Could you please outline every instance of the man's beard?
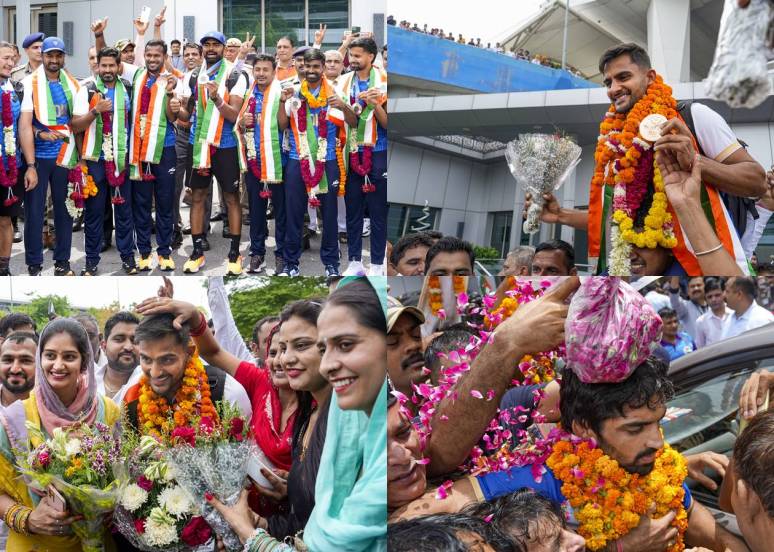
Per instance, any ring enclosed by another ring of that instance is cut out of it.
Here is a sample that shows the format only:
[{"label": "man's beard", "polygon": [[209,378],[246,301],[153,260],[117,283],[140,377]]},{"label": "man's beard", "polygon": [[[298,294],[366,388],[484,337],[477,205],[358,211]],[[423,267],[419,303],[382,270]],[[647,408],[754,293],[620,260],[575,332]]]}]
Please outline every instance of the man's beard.
[{"label": "man's beard", "polygon": [[[621,467],[629,473],[636,474],[643,476],[650,474],[654,467],[655,461],[648,464],[637,464],[637,461],[641,458],[647,456],[654,455],[659,451],[649,448],[638,453],[631,464],[626,464],[619,462],[620,467]],[[600,436],[598,439],[599,446],[603,451],[604,453],[612,458],[610,452],[611,448]]]},{"label": "man's beard", "polygon": [[[30,378],[25,375],[14,374],[13,376],[18,377],[24,377],[24,383],[19,385],[13,385],[7,382],[9,380],[2,381],[2,384],[7,390],[16,395],[27,392],[33,389],[34,385],[34,378]],[[9,377],[11,376],[9,373]]]},{"label": "man's beard", "polygon": [[133,356],[133,360],[129,363],[125,363],[120,360],[120,355],[113,360],[108,358],[108,366],[113,370],[119,373],[123,373],[124,374],[133,372],[136,367],[138,363],[137,358]]}]

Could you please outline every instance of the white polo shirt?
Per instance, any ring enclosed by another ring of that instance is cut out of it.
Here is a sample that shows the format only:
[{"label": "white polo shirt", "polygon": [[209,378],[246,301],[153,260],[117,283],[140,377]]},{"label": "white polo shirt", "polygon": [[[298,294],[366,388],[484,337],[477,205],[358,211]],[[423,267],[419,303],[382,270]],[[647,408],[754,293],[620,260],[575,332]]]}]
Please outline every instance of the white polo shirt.
[{"label": "white polo shirt", "polygon": [[721,337],[723,339],[739,335],[745,332],[770,323],[774,321],[774,314],[759,305],[754,300],[750,307],[741,316],[737,316],[736,313],[731,314],[724,324],[723,331]]}]

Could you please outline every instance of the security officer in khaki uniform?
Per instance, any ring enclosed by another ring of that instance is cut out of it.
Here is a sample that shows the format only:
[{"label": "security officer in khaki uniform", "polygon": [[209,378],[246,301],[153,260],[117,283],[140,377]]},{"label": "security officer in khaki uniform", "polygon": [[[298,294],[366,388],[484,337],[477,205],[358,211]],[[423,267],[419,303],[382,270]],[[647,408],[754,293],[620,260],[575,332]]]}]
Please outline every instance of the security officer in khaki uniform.
[{"label": "security officer in khaki uniform", "polygon": [[28,35],[23,39],[22,46],[25,51],[28,61],[27,63],[16,67],[12,70],[10,78],[11,82],[19,82],[38,68],[42,61],[41,45],[45,37],[44,33],[40,32]]}]

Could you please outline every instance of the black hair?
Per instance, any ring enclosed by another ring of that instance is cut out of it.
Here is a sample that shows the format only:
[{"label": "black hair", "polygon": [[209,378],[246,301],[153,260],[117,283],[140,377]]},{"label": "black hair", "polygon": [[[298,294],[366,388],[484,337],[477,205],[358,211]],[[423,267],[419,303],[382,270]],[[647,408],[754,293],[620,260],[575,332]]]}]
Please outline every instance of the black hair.
[{"label": "black hair", "polygon": [[121,54],[116,48],[112,47],[107,47],[100,49],[97,53],[97,62],[99,63],[103,57],[111,57],[115,60],[117,64],[121,64]]},{"label": "black hair", "polygon": [[253,66],[259,62],[271,62],[273,69],[276,69],[276,58],[268,54],[261,53],[259,54],[254,54],[254,59]]},{"label": "black hair", "polygon": [[349,49],[358,47],[362,49],[367,52],[376,56],[378,52],[378,48],[373,38],[367,37],[360,37],[353,40],[349,45]]},{"label": "black hair", "polygon": [[466,328],[461,328],[456,323],[454,328],[447,328],[430,342],[424,352],[424,359],[425,367],[431,371],[430,378],[436,385],[438,381],[438,375],[441,367],[442,359],[438,354],[447,354],[451,351],[456,350],[468,344],[473,333]]},{"label": "black hair", "polygon": [[282,40],[286,40],[290,42],[291,48],[295,47],[296,43],[294,38],[289,35],[282,35],[277,41],[277,43]]},{"label": "black hair", "polygon": [[719,290],[723,291],[725,286],[724,279],[717,277],[707,277],[704,282],[704,290],[705,294],[711,291],[715,290]]},{"label": "black hair", "polygon": [[163,40],[157,39],[153,39],[145,43],[145,52],[150,47],[161,47],[164,55],[168,54],[167,53],[167,44]]},{"label": "black hair", "polygon": [[633,63],[637,65],[641,68],[647,70],[651,69],[651,61],[646,50],[640,46],[634,43],[621,43],[607,49],[600,58],[598,67],[600,73],[604,73],[605,67],[609,62],[618,57],[624,55],[628,55]]},{"label": "black hair", "polygon": [[471,504],[461,511],[475,517],[486,518],[491,515],[491,524],[502,533],[514,540],[523,550],[527,550],[529,542],[542,537],[543,524],[548,523],[564,528],[566,525],[564,517],[558,505],[531,488],[524,488],[515,492],[498,497],[494,500]]},{"label": "black hair", "polygon": [[33,328],[33,331],[37,331],[36,324],[34,320],[27,314],[19,312],[13,312],[0,319],[0,337],[6,337],[9,333],[17,328],[24,326],[29,325]]},{"label": "black hair", "polygon": [[556,239],[540,243],[536,248],[533,256],[542,251],[549,251],[560,250],[564,255],[568,271],[575,267],[574,259],[575,260],[574,248],[567,242],[560,239]]},{"label": "black hair", "polygon": [[433,551],[446,552],[465,552],[470,549],[458,536],[459,532],[473,533],[478,535],[497,552],[513,552],[521,549],[512,540],[490,524],[479,518],[461,513],[453,514],[435,514],[402,521],[387,526],[388,550],[398,552],[429,552]]},{"label": "black hair", "polygon": [[22,343],[26,340],[32,340],[35,344],[37,346],[39,339],[38,335],[36,333],[27,331],[15,331],[17,332],[12,332],[5,338],[4,343],[7,342]]},{"label": "black hair", "polygon": [[252,338],[255,343],[259,344],[258,334],[265,323],[272,323],[272,325],[276,325],[279,321],[279,317],[275,315],[270,315],[260,318],[254,325],[252,331]]},{"label": "black hair", "polygon": [[734,290],[740,291],[744,294],[749,298],[754,299],[756,298],[757,292],[755,282],[753,278],[749,277],[742,277],[736,276],[732,282]]},{"label": "black hair", "polygon": [[310,48],[303,53],[304,64],[305,65],[312,61],[316,60],[321,61],[324,66],[325,60],[325,56],[322,51],[316,48]]},{"label": "black hair", "polygon": [[178,45],[182,44],[180,40],[178,39],[173,39],[172,41],[171,39],[170,45],[178,44]]},{"label": "black hair", "polygon": [[140,322],[139,318],[133,313],[126,311],[119,311],[105,321],[103,336],[106,341],[109,337],[113,329],[118,323],[139,324]]},{"label": "black hair", "polygon": [[301,318],[310,324],[316,326],[319,315],[322,309],[322,302],[315,300],[298,300],[286,305],[281,312],[279,318],[281,323],[287,322],[291,318],[295,316]]},{"label": "black hair", "polygon": [[736,440],[733,451],[734,469],[738,478],[743,480],[752,491],[757,495],[768,516],[774,518],[774,480],[771,476],[771,467],[774,463],[774,411],[770,410],[758,413]]},{"label": "black hair", "polygon": [[427,274],[432,261],[439,253],[451,253],[461,251],[466,252],[469,257],[471,270],[473,270],[475,259],[475,255],[473,247],[469,242],[460,239],[453,236],[444,236],[435,243],[427,252],[425,262],[425,270]]},{"label": "black hair", "polygon": [[190,338],[190,331],[188,325],[184,324],[180,330],[176,329],[173,324],[176,315],[169,313],[145,316],[137,326],[135,333],[135,343],[139,344],[140,342],[157,341],[163,339],[170,335],[174,337],[176,343],[184,347],[188,346]]},{"label": "black hair", "polygon": [[658,311],[658,315],[662,318],[662,320],[666,318],[670,318],[674,317],[677,318],[677,314],[675,310],[669,307],[663,307]]},{"label": "black hair", "polygon": [[435,241],[436,241],[444,237],[444,235],[442,232],[435,230],[424,230],[420,232],[420,233],[426,236]]},{"label": "black hair", "polygon": [[195,42],[186,42],[184,46],[183,47],[183,53],[184,53],[186,49],[193,48],[197,49],[200,55],[202,52],[202,46],[199,44]]},{"label": "black hair", "polygon": [[81,372],[86,372],[90,367],[86,362],[93,362],[92,349],[88,334],[82,325],[72,318],[57,318],[48,323],[42,330],[39,340],[39,350],[42,352],[48,340],[55,335],[66,333],[72,338],[81,356]]},{"label": "black hair", "polygon": [[396,267],[408,250],[416,247],[423,246],[427,247],[428,249],[434,245],[434,240],[424,233],[416,233],[412,234],[408,234],[402,237],[394,244],[389,261]]},{"label": "black hair", "polygon": [[668,365],[652,355],[636,368],[628,378],[621,382],[590,384],[583,383],[571,369],[564,370],[560,390],[560,402],[561,424],[568,431],[572,431],[572,422],[577,422],[600,435],[603,422],[609,419],[622,416],[626,407],[633,409],[644,407],[655,408],[667,403],[674,395],[674,387],[667,375]]},{"label": "black hair", "polygon": [[360,325],[386,335],[387,331],[385,314],[378,296],[375,290],[366,278],[362,277],[349,282],[342,286],[340,285],[326,300],[326,305],[347,307]]}]

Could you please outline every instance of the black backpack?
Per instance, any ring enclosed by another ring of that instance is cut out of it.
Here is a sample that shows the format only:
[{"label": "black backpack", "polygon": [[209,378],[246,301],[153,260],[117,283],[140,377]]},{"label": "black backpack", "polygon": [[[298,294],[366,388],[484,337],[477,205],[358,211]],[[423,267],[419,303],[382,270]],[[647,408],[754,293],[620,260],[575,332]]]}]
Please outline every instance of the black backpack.
[{"label": "black backpack", "polygon": [[[207,376],[211,394],[211,400],[213,404],[223,399],[226,379],[226,373],[219,369],[209,366],[204,366]],[[129,424],[134,430],[138,430],[139,426],[138,415],[138,410],[139,400],[134,400],[126,405],[127,415],[127,420]]]},{"label": "black backpack", "polygon": [[[247,73],[236,67],[235,66],[227,78],[226,83],[226,87],[228,91],[232,90],[241,75],[244,75],[248,83],[250,82]],[[199,74],[201,67],[198,67],[192,71],[189,80],[189,87],[192,92],[197,90],[197,83]],[[194,103],[194,96],[193,92],[188,101],[187,111],[191,114]]]},{"label": "black backpack", "polygon": [[[747,214],[750,213],[755,221],[759,218],[759,214],[755,205],[755,200],[730,194],[726,192],[718,191],[728,211],[738,235],[740,239],[744,235],[747,225]],[[690,108],[690,102],[678,102],[677,110],[683,118],[691,133],[696,136],[695,128]],[[736,139],[746,151],[749,144],[738,138]],[[704,155],[700,145],[697,140],[700,154]]]}]

